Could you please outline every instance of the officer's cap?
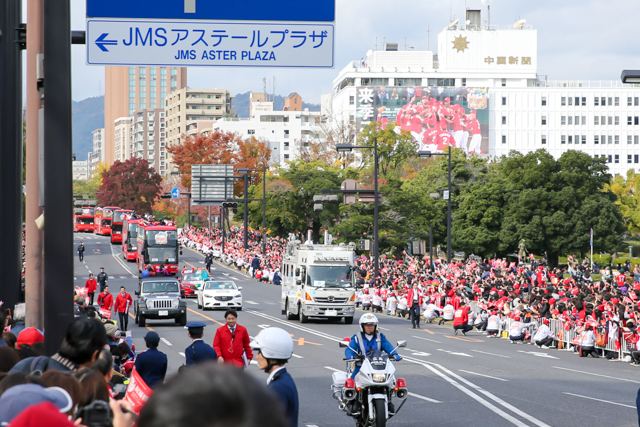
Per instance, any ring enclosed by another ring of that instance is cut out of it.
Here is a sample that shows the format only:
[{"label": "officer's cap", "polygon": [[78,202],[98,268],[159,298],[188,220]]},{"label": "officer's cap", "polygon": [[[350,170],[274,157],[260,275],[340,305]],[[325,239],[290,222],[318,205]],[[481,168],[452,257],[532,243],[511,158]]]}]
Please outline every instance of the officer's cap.
[{"label": "officer's cap", "polygon": [[190,333],[200,334],[204,332],[203,331],[204,327],[206,327],[206,324],[202,322],[190,322],[184,327],[189,330]]}]

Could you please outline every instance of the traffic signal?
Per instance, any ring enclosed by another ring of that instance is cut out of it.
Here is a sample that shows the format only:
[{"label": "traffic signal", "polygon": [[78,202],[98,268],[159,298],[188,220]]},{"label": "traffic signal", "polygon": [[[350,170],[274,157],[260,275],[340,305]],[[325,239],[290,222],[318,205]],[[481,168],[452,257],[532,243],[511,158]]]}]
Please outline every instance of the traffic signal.
[{"label": "traffic signal", "polygon": [[223,202],[222,205],[223,208],[231,208],[234,214],[238,212],[238,203],[236,202]]}]

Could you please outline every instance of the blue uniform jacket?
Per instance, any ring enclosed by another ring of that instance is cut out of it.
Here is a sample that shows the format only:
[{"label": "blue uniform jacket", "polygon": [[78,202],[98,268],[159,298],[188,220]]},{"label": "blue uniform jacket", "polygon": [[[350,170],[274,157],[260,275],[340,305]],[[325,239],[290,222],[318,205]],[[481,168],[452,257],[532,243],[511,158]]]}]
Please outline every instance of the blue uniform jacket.
[{"label": "blue uniform jacket", "polygon": [[136,358],[135,363],[135,367],[138,373],[148,386],[152,388],[157,385],[161,385],[164,380],[167,368],[167,356],[163,353],[156,349],[151,349],[139,354]]},{"label": "blue uniform jacket", "polygon": [[[367,354],[373,350],[378,350],[377,338],[377,334],[374,334],[372,340],[368,340],[362,332],[359,333],[354,334],[351,339],[349,345],[345,350],[345,357],[348,359],[353,359],[357,355],[361,355],[362,353],[359,340],[362,340]],[[385,338],[384,334],[380,333],[380,339],[382,350],[389,354],[390,356],[394,356],[398,353],[394,351],[393,345]],[[351,378],[355,378],[355,375],[361,370],[359,364],[352,373]]]},{"label": "blue uniform jacket", "polygon": [[207,344],[201,339],[198,339],[193,341],[192,345],[188,346],[185,351],[186,365],[193,365],[207,361],[217,361],[218,356],[215,350],[211,346]]},{"label": "blue uniform jacket", "polygon": [[278,398],[284,405],[285,414],[289,422],[289,427],[297,427],[298,425],[299,404],[297,388],[292,378],[285,368],[276,373],[268,386],[268,387]]}]

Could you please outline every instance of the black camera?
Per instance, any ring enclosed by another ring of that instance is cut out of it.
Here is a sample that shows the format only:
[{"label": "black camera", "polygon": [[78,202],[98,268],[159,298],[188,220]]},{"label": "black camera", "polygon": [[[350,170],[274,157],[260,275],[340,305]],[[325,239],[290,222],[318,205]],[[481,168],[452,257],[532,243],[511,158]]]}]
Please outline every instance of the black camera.
[{"label": "black camera", "polygon": [[79,409],[75,416],[75,419],[82,418],[82,426],[93,427],[113,427],[113,414],[107,402],[100,400],[96,400],[90,404]]}]

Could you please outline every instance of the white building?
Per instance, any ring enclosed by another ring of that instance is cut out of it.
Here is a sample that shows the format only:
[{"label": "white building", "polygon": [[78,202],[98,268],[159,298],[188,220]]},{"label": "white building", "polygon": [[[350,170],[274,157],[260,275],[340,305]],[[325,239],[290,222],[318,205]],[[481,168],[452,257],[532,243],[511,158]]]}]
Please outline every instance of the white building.
[{"label": "white building", "polygon": [[87,180],[89,176],[88,171],[88,160],[78,161],[77,160],[72,162],[73,172],[73,180]]},{"label": "white building", "polygon": [[93,142],[92,152],[88,152],[88,161],[87,159],[88,167],[88,176],[92,176],[96,169],[96,165],[100,162],[104,162],[105,160],[104,139],[105,141],[105,129],[103,128],[93,130],[92,135],[92,144]]},{"label": "white building", "polygon": [[132,147],[133,143],[132,138],[132,133],[133,121],[132,117],[120,117],[114,121],[114,161],[118,161],[123,162],[132,157]]},{"label": "white building", "polygon": [[[481,153],[499,157],[513,150],[524,153],[543,148],[557,158],[568,149],[581,150],[593,156],[606,158],[611,174],[625,174],[627,170],[640,168],[640,87],[625,85],[616,80],[606,82],[550,81],[538,74],[537,31],[520,20],[513,26],[482,26],[479,10],[468,10],[464,26],[453,23],[441,31],[438,37],[438,52],[409,50],[399,51],[397,43],[385,43],[382,50],[369,51],[364,59],[350,62],[339,73],[333,83],[333,92],[322,97],[322,111],[335,127],[355,122],[360,129],[375,119],[396,121],[414,96],[414,104],[425,98],[425,106],[431,99],[437,106],[447,98],[464,109],[463,115],[468,118],[472,109],[476,111],[482,138]],[[424,137],[425,126],[418,125],[415,134],[425,143],[433,143]],[[467,150],[471,150],[470,140],[458,144]],[[612,70],[612,76],[618,76],[621,70]]]},{"label": "white building", "polygon": [[268,111],[263,108],[268,103],[262,102],[259,108],[252,108],[253,115],[250,119],[228,118],[223,118],[212,124],[212,130],[236,133],[242,138],[254,137],[259,140],[268,142],[272,150],[271,164],[283,164],[298,157],[302,148],[314,142],[321,142],[325,140],[324,128],[326,124],[322,118],[320,112],[314,112],[307,109],[300,111]]}]

